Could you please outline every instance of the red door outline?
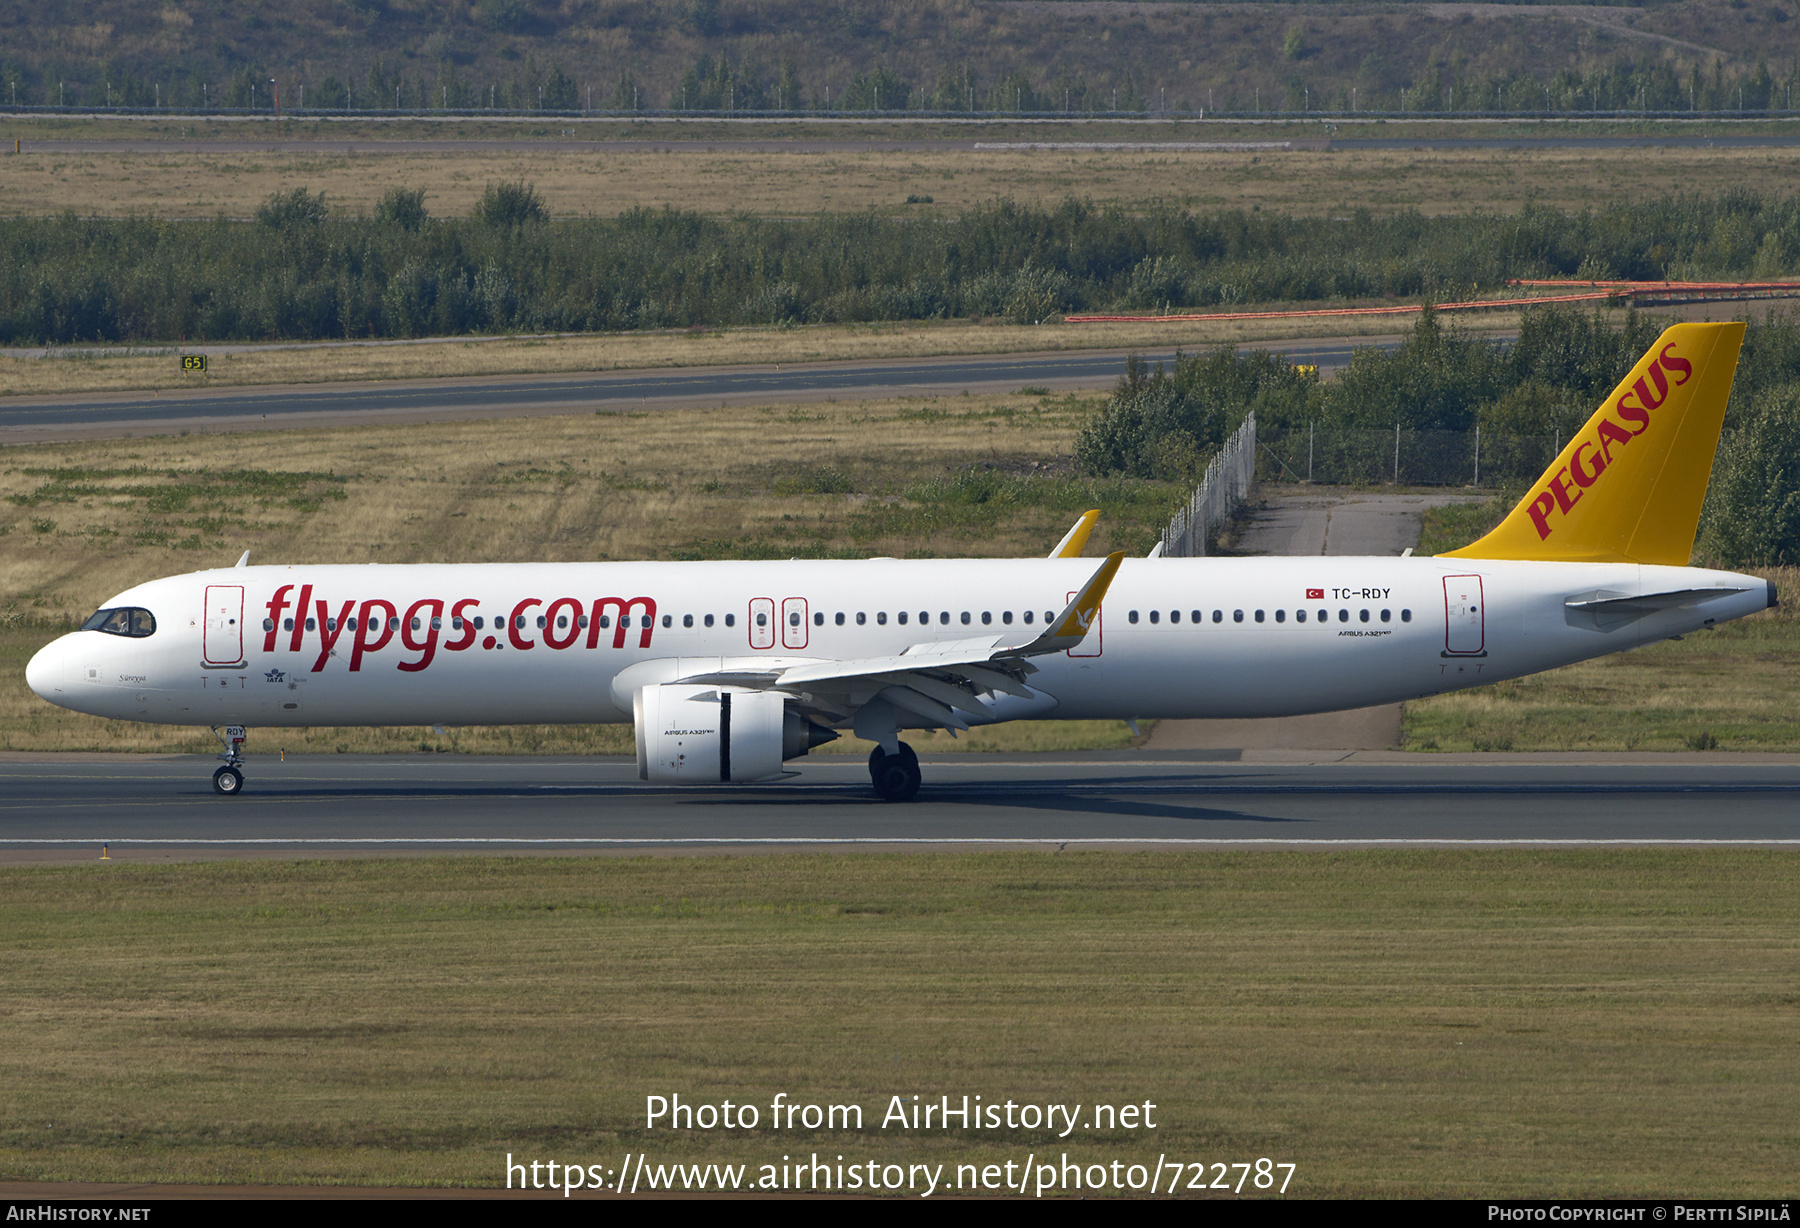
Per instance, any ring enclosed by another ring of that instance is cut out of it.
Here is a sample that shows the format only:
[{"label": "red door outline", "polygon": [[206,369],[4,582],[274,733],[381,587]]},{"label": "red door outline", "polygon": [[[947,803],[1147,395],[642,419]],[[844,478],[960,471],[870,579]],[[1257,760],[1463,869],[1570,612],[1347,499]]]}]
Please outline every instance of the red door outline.
[{"label": "red door outline", "polygon": [[[781,638],[784,649],[800,650],[807,648],[809,637],[808,608],[807,599],[800,597],[789,597],[782,601]],[[799,620],[797,624],[792,620],[797,613]]]},{"label": "red door outline", "polygon": [[1444,656],[1485,656],[1485,604],[1482,579],[1479,575],[1444,576],[1446,626]]},{"label": "red door outline", "polygon": [[244,661],[243,642],[244,586],[207,586],[205,590],[205,605],[203,621],[203,664],[219,666],[234,666]]}]

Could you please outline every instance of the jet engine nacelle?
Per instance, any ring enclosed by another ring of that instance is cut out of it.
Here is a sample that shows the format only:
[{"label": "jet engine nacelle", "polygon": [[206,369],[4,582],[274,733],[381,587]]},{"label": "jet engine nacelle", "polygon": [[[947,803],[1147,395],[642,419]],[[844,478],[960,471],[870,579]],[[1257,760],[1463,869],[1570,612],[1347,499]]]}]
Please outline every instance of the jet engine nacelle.
[{"label": "jet engine nacelle", "polygon": [[633,697],[639,778],[647,781],[678,784],[757,781],[781,775],[784,760],[805,755],[812,747],[835,739],[839,735],[787,709],[782,693],[699,685],[670,684],[638,688]]}]

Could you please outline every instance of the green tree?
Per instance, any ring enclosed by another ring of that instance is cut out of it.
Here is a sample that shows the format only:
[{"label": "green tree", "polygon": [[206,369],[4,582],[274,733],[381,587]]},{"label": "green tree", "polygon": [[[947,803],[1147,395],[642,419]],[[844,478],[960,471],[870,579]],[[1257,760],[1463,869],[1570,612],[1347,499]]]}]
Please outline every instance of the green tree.
[{"label": "green tree", "polygon": [[1794,565],[1800,562],[1800,385],[1790,384],[1760,397],[1741,427],[1723,440],[1708,494],[1702,534],[1702,551],[1727,567]]},{"label": "green tree", "polygon": [[324,221],[329,211],[324,193],[313,193],[300,186],[286,192],[275,192],[255,211],[255,220],[259,225],[280,230],[289,230],[305,226],[315,226]]},{"label": "green tree", "polygon": [[556,65],[544,82],[542,100],[543,109],[554,111],[572,111],[578,108],[578,93],[575,81],[564,73],[560,65]]},{"label": "green tree", "polygon": [[375,218],[378,223],[411,232],[419,230],[428,217],[424,202],[424,189],[408,189],[396,187],[388,190],[376,205]]},{"label": "green tree", "polygon": [[475,209],[475,217],[485,225],[495,230],[514,231],[529,223],[541,223],[548,220],[548,212],[534,185],[523,181],[503,182],[487,186]]}]

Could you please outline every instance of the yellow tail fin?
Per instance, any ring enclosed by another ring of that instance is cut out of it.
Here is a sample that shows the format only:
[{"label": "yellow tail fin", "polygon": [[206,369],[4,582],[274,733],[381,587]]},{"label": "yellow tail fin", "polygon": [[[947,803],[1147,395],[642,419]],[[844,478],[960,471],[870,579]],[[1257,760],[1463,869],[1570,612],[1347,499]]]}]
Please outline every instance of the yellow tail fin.
[{"label": "yellow tail fin", "polygon": [[1678,324],[1665,331],[1499,526],[1477,542],[1442,556],[1455,558],[1644,563],[1685,566],[1689,561],[1745,327],[1744,323]]}]

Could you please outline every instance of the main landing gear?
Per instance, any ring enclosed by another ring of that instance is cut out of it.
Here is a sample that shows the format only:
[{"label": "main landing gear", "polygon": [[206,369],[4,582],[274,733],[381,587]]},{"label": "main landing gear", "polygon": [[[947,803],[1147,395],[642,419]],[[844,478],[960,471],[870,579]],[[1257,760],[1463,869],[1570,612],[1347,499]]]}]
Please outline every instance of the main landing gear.
[{"label": "main landing gear", "polygon": [[242,750],[245,739],[245,728],[236,726],[229,726],[222,735],[216,726],[211,729],[214,734],[227,749],[217,757],[226,765],[217,769],[213,775],[213,789],[222,796],[237,796],[245,785],[241,767],[244,761]]},{"label": "main landing gear", "polygon": [[896,802],[913,800],[921,787],[922,777],[916,754],[907,743],[898,743],[898,753],[889,755],[878,744],[871,753],[869,767],[872,783],[877,795],[885,801]]}]

